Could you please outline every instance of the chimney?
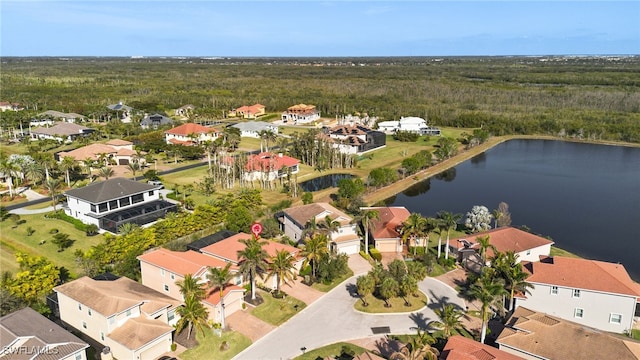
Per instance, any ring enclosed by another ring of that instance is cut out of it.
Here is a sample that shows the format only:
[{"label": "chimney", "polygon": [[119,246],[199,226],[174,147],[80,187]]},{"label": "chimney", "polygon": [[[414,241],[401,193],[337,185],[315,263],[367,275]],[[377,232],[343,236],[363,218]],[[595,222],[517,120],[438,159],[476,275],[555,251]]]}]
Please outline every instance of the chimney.
[{"label": "chimney", "polygon": [[283,157],[283,153],[279,153],[278,155],[281,159]]}]

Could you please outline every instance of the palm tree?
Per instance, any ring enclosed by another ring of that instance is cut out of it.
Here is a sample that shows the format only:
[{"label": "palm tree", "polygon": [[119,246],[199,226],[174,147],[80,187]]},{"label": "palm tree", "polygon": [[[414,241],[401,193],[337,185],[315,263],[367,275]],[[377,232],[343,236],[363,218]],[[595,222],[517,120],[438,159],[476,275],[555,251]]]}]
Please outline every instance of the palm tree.
[{"label": "palm tree", "polygon": [[441,255],[442,249],[442,233],[449,230],[449,226],[444,219],[446,211],[440,211],[436,214],[436,218],[438,221],[437,225],[438,231],[438,237],[437,258],[439,259]]},{"label": "palm tree", "polygon": [[45,175],[44,173],[44,169],[41,164],[37,162],[32,162],[34,163],[30,163],[26,169],[26,173],[25,175],[28,180],[33,182],[36,185],[40,182],[44,180]]},{"label": "palm tree", "polygon": [[12,199],[14,195],[13,188],[13,177],[18,173],[18,168],[13,162],[9,160],[9,158],[3,156],[0,160],[0,172],[4,174],[7,179],[7,183],[9,188],[9,194]]},{"label": "palm tree", "polygon": [[185,300],[190,297],[193,297],[199,300],[203,299],[205,295],[205,290],[202,285],[198,281],[199,279],[195,277],[191,274],[186,274],[183,280],[178,280],[176,283],[182,295]]},{"label": "palm tree", "polygon": [[408,344],[398,351],[391,354],[389,360],[437,360],[440,352],[434,347],[430,346],[436,341],[433,337],[425,331],[417,329],[417,335],[411,338]]},{"label": "palm tree", "polygon": [[476,237],[476,240],[479,246],[479,250],[482,261],[482,266],[486,266],[487,258],[487,252],[490,248],[494,253],[498,251],[497,250],[494,245],[493,246],[490,242],[490,237],[491,236],[488,235],[484,236],[480,236]]},{"label": "palm tree", "polygon": [[45,187],[49,192],[52,202],[52,204],[54,212],[56,211],[56,200],[58,193],[59,188],[60,189],[61,185],[61,181],[58,179],[52,177],[48,180],[46,180],[44,185]]},{"label": "palm tree", "polygon": [[123,236],[132,233],[140,228],[140,225],[139,225],[135,223],[124,223],[118,227],[118,233]]},{"label": "palm tree", "polygon": [[369,242],[369,227],[372,227],[375,231],[375,227],[373,223],[374,220],[380,220],[379,211],[375,210],[364,210],[361,215],[360,219],[365,232],[364,236],[365,244],[365,253],[368,254]]},{"label": "palm tree", "polygon": [[192,296],[186,298],[184,304],[177,309],[177,313],[181,316],[176,325],[176,333],[181,332],[187,325],[188,327],[187,339],[190,339],[193,327],[200,330],[204,336],[204,329],[208,327],[208,312],[198,298]]},{"label": "palm tree", "polygon": [[136,172],[140,170],[141,168],[141,167],[138,161],[132,161],[127,165],[128,169],[132,172],[132,174],[135,182],[136,178]]},{"label": "palm tree", "polygon": [[453,333],[454,331],[457,332],[464,328],[463,327],[461,319],[464,314],[463,312],[452,304],[444,304],[442,308],[435,309],[434,311],[438,317],[439,317],[440,321],[433,321],[429,323],[429,326],[442,330],[445,338],[449,338]]},{"label": "palm tree", "polygon": [[331,217],[327,215],[325,218],[319,225],[327,236],[329,238],[331,238],[331,234],[335,232],[337,232],[341,225],[339,221],[331,219]]},{"label": "palm tree", "polygon": [[311,238],[306,241],[302,254],[306,257],[305,264],[310,264],[312,268],[312,275],[314,279],[316,275],[316,268],[318,263],[323,256],[328,253],[327,245],[328,247],[328,239],[325,234],[314,234]]},{"label": "palm tree", "polygon": [[497,305],[503,296],[508,294],[503,280],[494,278],[491,274],[491,272],[483,271],[482,275],[478,278],[477,282],[471,285],[469,292],[470,297],[480,301],[482,305],[481,311],[482,323],[480,342],[484,343],[485,339],[489,313],[491,307]]},{"label": "palm tree", "polygon": [[84,167],[86,167],[88,172],[88,176],[91,182],[92,179],[92,176],[93,168],[96,164],[96,161],[90,157],[87,157],[87,158],[83,160]]},{"label": "palm tree", "polygon": [[514,303],[514,297],[516,292],[521,293],[530,293],[529,289],[534,287],[532,284],[527,282],[526,280],[530,275],[522,269],[522,264],[517,261],[519,255],[510,250],[505,253],[499,253],[492,261],[492,266],[496,268],[499,276],[505,281],[505,286],[510,294],[509,308],[506,310],[512,310]]},{"label": "palm tree", "polygon": [[256,238],[249,239],[243,239],[239,241],[245,245],[244,250],[239,250],[237,254],[240,261],[240,271],[244,276],[248,276],[250,278],[251,286],[251,299],[255,301],[255,281],[257,276],[263,277],[263,273],[267,270],[267,261],[268,255],[266,251],[263,247],[267,244],[265,241],[260,241]]},{"label": "palm tree", "polygon": [[398,284],[399,295],[401,295],[405,301],[405,306],[411,306],[411,302],[409,300],[409,295],[417,293],[418,287],[417,280],[411,276],[404,276]]},{"label": "palm tree", "polygon": [[315,217],[313,217],[305,223],[305,227],[301,234],[301,239],[306,240],[307,238],[311,238],[315,235],[318,230],[318,225]]},{"label": "palm tree", "polygon": [[276,277],[276,290],[279,294],[281,282],[287,283],[289,281],[293,280],[295,275],[294,270],[295,270],[294,263],[295,259],[290,253],[285,250],[280,250],[276,252],[275,256],[271,257],[268,271],[269,273],[267,278]]},{"label": "palm tree", "polygon": [[426,225],[426,219],[419,213],[411,213],[409,217],[405,220],[401,226],[401,230],[403,242],[407,242],[407,247],[411,246],[409,240],[413,240],[413,244],[415,248],[418,237],[424,236],[424,232]]},{"label": "palm tree", "polygon": [[209,289],[213,290],[218,289],[220,297],[221,328],[225,330],[224,301],[224,292],[229,282],[234,276],[230,271],[231,263],[227,263],[227,264],[223,269],[217,268],[210,268],[207,275],[207,279],[209,283]]},{"label": "palm tree", "polygon": [[387,301],[391,298],[397,296],[399,289],[399,285],[397,281],[391,276],[387,276],[387,277],[383,279],[380,285],[379,292],[380,297],[385,301],[385,307],[391,307],[391,304]]},{"label": "palm tree", "polygon": [[364,274],[366,275],[359,276],[356,281],[356,285],[358,293],[360,296],[364,307],[368,306],[366,299],[366,295],[371,295],[375,289],[375,280],[370,274]]},{"label": "palm tree", "polygon": [[74,169],[76,165],[75,160],[76,159],[70,156],[66,156],[64,157],[63,157],[59,165],[60,170],[64,171],[65,173],[67,186],[69,187],[71,186],[70,181],[70,171]]},{"label": "palm tree", "polygon": [[275,132],[271,130],[263,130],[259,132],[259,135],[261,139],[261,150],[262,148],[262,140],[264,140],[265,146],[264,152],[268,152],[269,150],[269,143],[271,142],[275,142],[277,138],[277,136]]},{"label": "palm tree", "polygon": [[108,167],[103,167],[99,169],[99,171],[98,175],[101,177],[105,178],[105,180],[108,180],[114,173],[113,169]]},{"label": "palm tree", "polygon": [[450,212],[444,211],[439,212],[439,216],[445,224],[447,230],[447,234],[445,252],[445,259],[448,259],[449,254],[450,231],[457,226],[458,221],[462,220],[463,215],[458,213],[454,214]]}]

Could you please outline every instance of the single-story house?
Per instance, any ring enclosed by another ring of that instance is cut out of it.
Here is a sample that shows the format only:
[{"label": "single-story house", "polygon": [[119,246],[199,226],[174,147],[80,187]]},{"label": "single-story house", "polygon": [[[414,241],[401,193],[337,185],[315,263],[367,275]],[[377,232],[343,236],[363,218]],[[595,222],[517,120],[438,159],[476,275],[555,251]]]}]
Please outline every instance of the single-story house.
[{"label": "single-story house", "polygon": [[301,104],[297,104],[290,107],[286,111],[282,113],[282,121],[286,123],[291,122],[295,124],[304,124],[319,120],[320,118],[320,113],[314,105]]},{"label": "single-story house", "polygon": [[274,134],[278,134],[278,126],[271,123],[258,121],[249,121],[247,122],[243,122],[232,125],[232,127],[240,129],[241,138],[242,137],[260,138],[260,132],[265,131],[270,131],[274,133]]},{"label": "single-story house", "polygon": [[215,128],[203,126],[203,125],[192,123],[186,123],[163,132],[165,133],[165,139],[167,144],[173,144],[190,146],[209,141],[214,141],[221,135],[221,131]]},{"label": "single-story house", "polygon": [[6,315],[0,318],[0,359],[26,359],[75,360],[88,360],[86,350],[89,345],[68,331],[31,308],[27,307]]},{"label": "single-story house", "polygon": [[57,120],[59,119],[65,122],[75,123],[77,119],[78,120],[84,120],[85,116],[75,113],[67,113],[51,110],[49,110],[39,114],[38,115],[39,118],[44,118]]},{"label": "single-story house", "polygon": [[3,101],[1,101],[0,104],[0,111],[2,111],[3,112],[8,110],[13,111],[19,111],[25,109],[18,103],[14,103]]},{"label": "single-story house", "polygon": [[326,127],[323,133],[329,136],[334,145],[340,152],[348,154],[361,154],[381,148],[386,146],[386,137],[385,133],[371,129],[361,125],[339,125],[328,129]]},{"label": "single-story house", "polygon": [[369,224],[370,246],[373,246],[381,252],[402,252],[403,248],[402,236],[400,232],[401,225],[410,217],[410,212],[404,207],[369,207],[365,210],[372,210],[378,212],[378,219],[372,219]]},{"label": "single-story house", "polygon": [[332,252],[343,253],[349,255],[358,253],[361,248],[361,239],[357,232],[357,224],[354,223],[353,218],[340,210],[327,203],[313,203],[305,205],[288,208],[277,214],[276,216],[280,224],[280,228],[286,236],[295,241],[301,243],[305,242],[302,236],[309,223],[314,220],[316,224],[323,222],[328,218],[332,221],[336,221],[339,225],[337,229],[329,234],[329,242],[328,247]]},{"label": "single-story house", "polygon": [[171,351],[172,337],[174,326],[180,318],[176,308],[181,307],[181,302],[130,279],[124,277],[111,281],[97,281],[86,276],[53,288],[58,297],[60,319],[65,323],[103,345],[102,353],[111,355],[118,360],[154,360],[166,352]]},{"label": "single-story house", "polygon": [[[133,149],[133,143],[125,140],[117,139],[112,139],[105,143],[96,143],[81,147],[70,151],[60,152],[57,155],[60,160],[65,157],[72,157],[75,161],[82,162],[88,159],[98,161],[103,158],[106,164],[100,164],[105,166],[113,160],[118,165],[126,165],[135,160],[142,164],[146,163],[144,157],[140,157],[137,152]],[[142,155],[146,153],[141,153]]]},{"label": "single-story house", "polygon": [[425,119],[417,117],[401,117],[400,121],[385,121],[377,123],[378,129],[386,133],[394,133],[400,131],[405,131],[417,133],[421,135],[441,135],[441,130],[438,128],[428,126]]},{"label": "single-story house", "polygon": [[640,360],[640,343],[632,338],[595,329],[542,312],[538,312],[524,307],[518,307],[507,321],[496,342],[500,350],[516,355],[524,359],[536,360],[541,359],[555,359],[572,360],[595,359]]},{"label": "single-story house", "polygon": [[173,120],[166,116],[159,114],[154,114],[152,115],[148,115],[143,118],[140,122],[140,126],[144,129],[158,129],[159,127],[171,125],[173,124]]},{"label": "single-story house", "polygon": [[133,109],[133,108],[123,104],[123,102],[120,102],[116,104],[107,105],[107,109],[114,111],[118,114],[119,118],[123,123],[127,123],[131,122],[131,113]]},{"label": "single-story house", "polygon": [[59,122],[50,127],[38,127],[31,130],[31,136],[32,140],[41,140],[48,139],[55,140],[59,142],[71,142],[79,137],[87,137],[95,130],[87,127],[67,122]]},{"label": "single-story house", "polygon": [[162,218],[169,212],[174,212],[178,210],[175,204],[160,199],[158,187],[144,183],[124,178],[113,178],[100,182],[96,182],[83,187],[66,191],[67,202],[64,207],[65,213],[87,224],[95,224],[101,229],[115,233],[119,231],[120,226],[125,223],[134,223],[140,225],[148,224]]},{"label": "single-story house", "polygon": [[254,119],[260,116],[265,115],[266,111],[266,107],[261,104],[256,104],[249,106],[245,105],[235,109],[231,110],[228,114],[229,117],[239,117],[247,119]]}]

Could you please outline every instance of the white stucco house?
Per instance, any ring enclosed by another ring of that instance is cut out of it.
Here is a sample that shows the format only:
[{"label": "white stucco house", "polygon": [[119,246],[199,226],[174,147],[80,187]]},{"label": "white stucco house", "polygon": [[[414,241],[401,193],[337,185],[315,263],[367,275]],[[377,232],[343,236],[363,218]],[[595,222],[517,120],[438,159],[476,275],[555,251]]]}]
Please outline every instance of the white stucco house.
[{"label": "white stucco house", "polygon": [[277,135],[278,133],[278,126],[271,123],[259,121],[249,121],[245,122],[240,122],[231,126],[240,130],[241,137],[260,138],[260,131],[270,131]]},{"label": "white stucco house", "polygon": [[282,121],[286,123],[301,124],[307,124],[319,120],[321,115],[319,111],[317,110],[315,105],[299,104],[289,107],[286,111],[282,113]]},{"label": "white stucco house", "polygon": [[272,181],[276,179],[285,177],[289,174],[295,174],[299,172],[299,160],[281,153],[263,152],[262,153],[254,154],[248,156],[245,166],[246,171],[243,176],[248,181],[262,180],[263,181]]},{"label": "white stucco house", "polygon": [[529,294],[517,296],[515,302],[516,307],[522,306],[528,309],[541,312],[587,326],[606,331],[617,333],[622,333],[633,328],[634,322],[634,316],[640,316],[640,285],[631,279],[623,265],[593,260],[555,256],[544,258],[537,262],[529,262],[523,263],[523,267],[530,275],[526,280],[534,286]]},{"label": "white stucco house", "polygon": [[363,154],[386,146],[386,136],[383,132],[370,129],[362,125],[338,125],[331,128],[326,128],[318,136],[332,143],[334,148],[337,148],[341,153],[348,154]]},{"label": "white stucco house", "polygon": [[167,144],[172,144],[190,146],[209,141],[215,141],[220,136],[221,132],[217,129],[193,123],[186,123],[163,132],[165,133],[165,140]]},{"label": "white stucco house", "polygon": [[100,182],[93,183],[81,188],[69,190],[64,193],[68,199],[64,207],[65,213],[87,224],[95,224],[101,229],[112,232],[116,234],[123,223],[134,223],[140,225],[150,223],[164,217],[167,212],[173,212],[177,211],[176,205],[160,199],[159,187],[124,178],[114,178]]},{"label": "white stucco house", "polygon": [[379,130],[388,133],[394,133],[400,131],[406,131],[411,132],[418,133],[422,135],[441,135],[441,132],[439,128],[432,127],[428,126],[425,119],[417,117],[401,117],[401,119],[397,121],[388,121],[378,122],[377,126]]},{"label": "white stucco house", "polygon": [[338,223],[338,229],[329,233],[329,242],[328,246],[331,251],[338,253],[343,253],[349,255],[359,253],[361,238],[357,233],[357,224],[353,222],[353,218],[327,203],[313,203],[286,209],[277,215],[280,227],[286,236],[297,242],[304,242],[302,236],[308,224],[313,220],[317,225],[329,219]]}]

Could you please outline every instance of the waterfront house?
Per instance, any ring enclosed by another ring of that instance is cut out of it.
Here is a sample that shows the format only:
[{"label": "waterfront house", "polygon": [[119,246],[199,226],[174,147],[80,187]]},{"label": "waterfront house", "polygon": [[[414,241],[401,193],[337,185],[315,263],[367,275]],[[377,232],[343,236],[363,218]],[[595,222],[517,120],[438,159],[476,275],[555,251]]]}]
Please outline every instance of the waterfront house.
[{"label": "waterfront house", "polygon": [[179,301],[125,277],[110,281],[98,281],[85,276],[54,288],[58,298],[60,318],[65,324],[90,337],[104,347],[102,353],[120,360],[154,360],[164,353],[171,351],[172,337],[174,326],[179,319],[176,309],[181,305]]},{"label": "waterfront house", "polygon": [[516,296],[515,303],[516,307],[522,306],[532,310],[542,312],[587,326],[610,332],[621,333],[632,330],[635,321],[634,316],[640,316],[640,285],[632,280],[623,265],[595,260],[555,256],[553,257],[544,257],[537,262],[523,262],[523,268],[531,275],[526,279],[533,287],[528,294]]},{"label": "waterfront house", "polygon": [[283,153],[263,152],[262,153],[249,155],[245,167],[244,179],[248,181],[260,180],[265,181],[272,181],[276,179],[285,177],[299,172],[300,160],[281,154]]},{"label": "waterfront house", "polygon": [[403,223],[410,216],[410,212],[404,207],[369,207],[362,210],[370,210],[378,212],[378,219],[374,219],[370,220],[369,227],[370,245],[372,245],[381,252],[402,252],[403,248],[402,236],[400,233],[400,229]]},{"label": "waterfront house", "polygon": [[215,141],[221,133],[218,129],[193,123],[186,123],[165,131],[165,139],[167,144],[174,144],[188,146],[196,145],[208,141]]},{"label": "waterfront house", "polygon": [[320,113],[314,105],[301,104],[297,104],[290,107],[286,111],[282,113],[282,121],[286,123],[290,122],[294,124],[306,124],[320,119]]},{"label": "waterfront house", "polygon": [[438,128],[428,126],[425,119],[417,117],[401,117],[401,119],[396,121],[388,121],[378,122],[377,126],[380,131],[387,133],[394,133],[400,131],[404,131],[417,133],[421,135],[441,135],[441,130]]},{"label": "waterfront house", "polygon": [[11,111],[19,111],[25,109],[18,103],[13,103],[5,101],[0,101],[0,111],[3,112],[8,110]]},{"label": "waterfront house", "polygon": [[383,132],[374,130],[361,125],[339,125],[331,128],[325,128],[323,133],[329,137],[334,147],[338,149],[341,153],[350,154],[361,154],[381,148],[386,146],[386,136]]},{"label": "waterfront house", "polygon": [[115,111],[117,115],[119,120],[124,123],[130,123],[131,121],[131,115],[133,108],[124,104],[122,103],[124,102],[119,102],[116,104],[107,105],[107,109],[113,111]]}]

